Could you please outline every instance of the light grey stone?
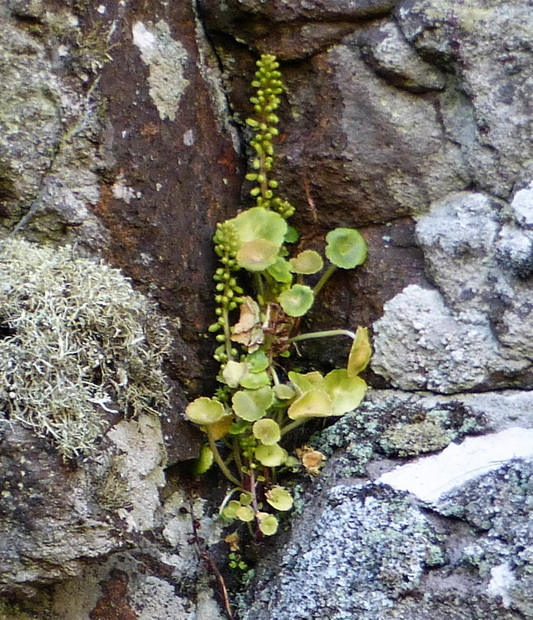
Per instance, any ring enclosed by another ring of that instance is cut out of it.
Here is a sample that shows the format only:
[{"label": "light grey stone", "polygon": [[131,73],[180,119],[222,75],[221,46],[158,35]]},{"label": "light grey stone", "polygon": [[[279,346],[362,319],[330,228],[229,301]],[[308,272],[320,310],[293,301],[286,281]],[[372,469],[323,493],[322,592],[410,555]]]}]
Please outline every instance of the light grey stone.
[{"label": "light grey stone", "polygon": [[477,0],[466,0],[460,3],[446,0],[416,0],[400,4],[396,11],[399,23],[406,37],[424,56],[452,70],[458,78],[458,89],[468,100],[476,130],[462,131],[453,121],[453,105],[443,117],[444,123],[462,149],[469,162],[477,186],[498,196],[506,197],[517,183],[530,181],[533,171],[533,161],[531,155],[531,111],[530,104],[533,85],[531,70],[532,63],[533,19],[530,3],[524,0],[510,3],[505,0],[497,0],[480,4]]},{"label": "light grey stone", "polygon": [[[396,387],[406,390],[427,390],[446,393],[463,391],[489,385],[492,373],[509,369],[510,364],[499,357],[498,344],[492,333],[488,320],[477,313],[455,316],[445,304],[440,292],[411,285],[385,305],[384,316],[374,324],[375,336],[374,343],[375,351],[372,361],[372,368],[391,382]],[[528,361],[520,360],[512,368],[516,371],[528,366]]]},{"label": "light grey stone", "polygon": [[429,212],[418,218],[416,229],[416,237],[423,251],[426,269],[432,280],[444,296],[448,306],[463,315],[468,311],[486,316],[496,273],[495,245],[500,226],[498,222],[498,207],[487,195],[462,192],[449,195],[443,200],[432,204]]},{"label": "light grey stone", "polygon": [[362,43],[361,48],[365,59],[376,72],[395,85],[413,92],[421,92],[444,89],[446,84],[445,75],[436,67],[424,61],[408,43],[396,23],[390,20],[366,32],[361,36]]},{"label": "light grey stone", "polygon": [[296,523],[294,532],[278,559],[279,563],[261,591],[255,592],[248,608],[241,606],[242,620],[306,620],[310,618],[327,618],[331,620],[349,620],[355,617],[366,620],[385,617],[394,607],[394,600],[417,588],[426,566],[436,566],[444,563],[444,554],[432,525],[411,503],[408,497],[384,487],[369,484],[360,486],[338,485],[324,493],[319,504],[309,506]]}]

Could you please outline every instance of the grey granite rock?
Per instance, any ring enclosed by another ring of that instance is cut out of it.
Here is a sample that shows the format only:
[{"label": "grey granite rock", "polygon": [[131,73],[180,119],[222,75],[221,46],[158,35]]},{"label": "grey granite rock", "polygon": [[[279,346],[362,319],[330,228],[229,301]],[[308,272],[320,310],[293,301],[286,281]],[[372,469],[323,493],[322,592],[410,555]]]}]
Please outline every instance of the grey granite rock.
[{"label": "grey granite rock", "polygon": [[477,186],[498,196],[507,197],[517,183],[529,182],[533,173],[531,154],[530,102],[533,85],[531,78],[533,29],[533,18],[529,1],[509,2],[502,0],[480,4],[477,0],[468,0],[460,3],[444,0],[415,0],[400,4],[396,11],[399,23],[406,37],[424,57],[449,68],[458,79],[459,91],[465,95],[472,114],[467,131],[453,120],[457,115],[459,99],[449,101],[443,112],[444,125],[460,146],[468,162]]}]

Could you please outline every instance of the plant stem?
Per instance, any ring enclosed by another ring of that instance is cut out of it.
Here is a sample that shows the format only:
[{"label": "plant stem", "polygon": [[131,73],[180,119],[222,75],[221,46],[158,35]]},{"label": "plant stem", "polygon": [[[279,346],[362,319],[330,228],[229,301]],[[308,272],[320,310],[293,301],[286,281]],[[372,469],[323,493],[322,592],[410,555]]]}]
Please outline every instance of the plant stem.
[{"label": "plant stem", "polygon": [[239,448],[239,442],[237,437],[233,437],[233,457],[238,471],[240,476],[242,473],[242,463],[241,454]]},{"label": "plant stem", "polygon": [[356,336],[352,331],[348,330],[340,329],[334,330],[328,330],[316,332],[312,332],[298,335],[292,338],[287,341],[288,343],[292,343],[304,340],[321,338],[337,336],[347,336],[354,340]]},{"label": "plant stem", "polygon": [[332,264],[328,268],[323,274],[318,282],[314,287],[313,292],[316,297],[321,290],[335,271],[337,270],[337,266]]},{"label": "plant stem", "polygon": [[262,299],[264,299],[264,291],[263,282],[261,276],[258,272],[254,272],[254,282],[256,290],[257,296],[261,298]]},{"label": "plant stem", "polygon": [[223,460],[219,452],[209,426],[208,424],[205,428],[206,429],[209,445],[214,457],[215,461],[223,473],[229,481],[236,485],[240,487],[241,485],[240,481],[232,474]]},{"label": "plant stem", "polygon": [[291,431],[311,419],[311,417],[303,417],[296,420],[295,420],[283,428],[281,430],[281,436],[283,436],[287,433]]},{"label": "plant stem", "polygon": [[233,358],[231,351],[232,348],[231,343],[231,337],[229,323],[229,315],[228,310],[226,306],[224,306],[222,315],[224,319],[224,324],[223,329],[224,327],[225,346],[227,358],[228,361],[231,361]]}]

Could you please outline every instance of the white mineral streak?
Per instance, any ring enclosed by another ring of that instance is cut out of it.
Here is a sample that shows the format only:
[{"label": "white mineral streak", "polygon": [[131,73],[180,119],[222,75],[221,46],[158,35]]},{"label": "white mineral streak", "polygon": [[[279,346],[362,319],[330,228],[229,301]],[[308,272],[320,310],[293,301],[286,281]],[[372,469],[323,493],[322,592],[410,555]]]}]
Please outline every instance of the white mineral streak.
[{"label": "white mineral streak", "polygon": [[439,454],[423,458],[413,463],[398,467],[380,477],[377,481],[391,486],[396,489],[410,492],[423,501],[436,502],[441,496],[455,488],[486,473],[497,469],[514,458],[533,459],[533,429],[514,427],[497,433],[465,439],[461,444],[451,444]]},{"label": "white mineral streak", "polygon": [[508,608],[512,602],[511,592],[516,583],[516,578],[508,563],[506,562],[491,569],[491,579],[487,588],[487,593],[494,597],[498,596],[501,597],[503,605]]},{"label": "white mineral streak", "polygon": [[146,27],[141,21],[133,23],[132,29],[133,41],[140,51],[142,60],[149,67],[149,89],[150,95],[159,113],[161,119],[167,119],[174,121],[183,95],[190,81],[184,77],[186,65],[189,61],[186,49],[180,42],[172,38],[168,24],[160,20],[155,26]]}]

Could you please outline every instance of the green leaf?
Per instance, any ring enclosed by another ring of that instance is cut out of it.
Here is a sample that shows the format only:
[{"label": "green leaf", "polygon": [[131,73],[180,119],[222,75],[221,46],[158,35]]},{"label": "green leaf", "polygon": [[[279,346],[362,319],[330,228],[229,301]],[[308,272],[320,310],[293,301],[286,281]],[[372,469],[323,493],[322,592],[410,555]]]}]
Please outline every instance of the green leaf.
[{"label": "green leaf", "polygon": [[249,428],[249,422],[243,419],[238,418],[231,425],[228,432],[233,435],[238,435],[240,434]]},{"label": "green leaf", "polygon": [[299,238],[299,234],[297,230],[293,227],[289,225],[284,239],[286,243],[293,243],[297,242]]},{"label": "green leaf", "polygon": [[235,519],[237,516],[237,511],[241,506],[240,502],[236,500],[230,500],[222,512],[222,516],[227,519]]},{"label": "green leaf", "polygon": [[305,250],[296,256],[296,257],[289,260],[291,271],[301,274],[312,274],[316,273],[322,269],[324,265],[322,257],[316,251],[310,250]]},{"label": "green leaf", "polygon": [[260,530],[265,536],[269,536],[273,535],[277,532],[278,526],[278,521],[275,516],[268,513],[258,513],[259,525]]},{"label": "green leaf", "polygon": [[251,505],[253,498],[252,494],[249,492],[245,491],[240,494],[239,499],[240,503],[244,506]]},{"label": "green leaf", "polygon": [[282,245],[287,229],[287,225],[284,219],[277,213],[266,209],[262,207],[254,207],[243,212],[231,221],[234,226],[241,245],[260,239],[268,240],[275,244],[278,248]]},{"label": "green leaf", "polygon": [[269,361],[267,356],[264,351],[260,350],[246,356],[245,360],[249,368],[249,372],[254,373],[258,373],[267,369],[269,365]]},{"label": "green leaf", "polygon": [[286,414],[293,420],[308,417],[326,417],[332,415],[333,410],[332,399],[326,391],[318,389],[311,389],[303,394],[291,404]]},{"label": "green leaf", "polygon": [[367,368],[372,354],[372,350],[370,340],[368,334],[368,328],[364,328],[360,326],[356,329],[356,334],[351,348],[347,365],[347,373],[349,377],[354,377]]},{"label": "green leaf", "polygon": [[223,418],[226,414],[225,408],[220,402],[210,398],[205,397],[201,397],[196,399],[188,405],[185,411],[186,416],[193,422],[200,425],[208,425],[216,423]]},{"label": "green leaf", "polygon": [[314,385],[312,381],[304,374],[299,373],[294,371],[289,371],[288,377],[291,382],[301,394],[313,389]]},{"label": "green leaf", "polygon": [[276,398],[280,400],[289,400],[293,398],[296,394],[294,390],[288,385],[284,384],[280,384],[273,387],[273,390]]},{"label": "green leaf", "polygon": [[243,506],[241,505],[236,511],[236,518],[244,522],[250,522],[254,520],[255,515],[252,507],[247,505]]},{"label": "green leaf", "polygon": [[243,244],[238,251],[236,257],[239,266],[252,272],[263,271],[275,263],[278,256],[279,246],[269,240],[260,238]]},{"label": "green leaf", "polygon": [[329,232],[326,237],[327,245],[325,251],[327,257],[335,266],[347,269],[351,269],[365,262],[367,254],[367,247],[366,242],[360,233],[356,229],[338,228]]},{"label": "green leaf", "polygon": [[204,473],[209,470],[212,465],[214,461],[214,457],[209,445],[205,444],[201,446],[200,455],[196,460],[194,464],[193,471],[195,474],[200,475]]},{"label": "green leaf", "polygon": [[333,370],[325,376],[325,387],[332,400],[333,408],[331,415],[339,416],[358,407],[365,395],[367,387],[365,381],[358,377],[349,377],[345,369]]},{"label": "green leaf", "polygon": [[275,445],[281,440],[281,433],[279,425],[273,420],[269,418],[263,418],[254,423],[252,429],[254,436],[258,439],[265,445]]},{"label": "green leaf", "polygon": [[253,390],[266,386],[270,386],[270,378],[266,371],[263,371],[258,373],[250,373],[243,377],[240,381],[240,385],[245,388]]},{"label": "green leaf", "polygon": [[296,284],[290,288],[284,291],[279,295],[278,300],[284,311],[288,315],[292,317],[299,317],[304,315],[312,306],[314,299],[313,291],[310,287],[305,285]]},{"label": "green leaf", "polygon": [[320,372],[316,371],[312,371],[302,375],[313,387],[319,389],[324,389],[324,378]]},{"label": "green leaf", "polygon": [[282,465],[288,456],[287,452],[277,444],[272,445],[259,445],[255,450],[255,458],[263,465],[267,467],[276,467]]},{"label": "green leaf", "polygon": [[293,276],[292,276],[289,263],[282,257],[278,257],[275,263],[267,269],[268,273],[278,282],[286,284],[292,283]]},{"label": "green leaf", "polygon": [[269,387],[263,387],[256,390],[242,390],[235,393],[232,398],[233,408],[237,416],[252,423],[265,415],[268,408],[272,405],[274,397],[273,390]]},{"label": "green leaf", "polygon": [[238,362],[230,360],[227,363],[222,373],[222,377],[224,381],[230,388],[234,388],[238,387],[240,380],[246,375],[248,371],[247,364],[242,362]]},{"label": "green leaf", "polygon": [[286,488],[279,486],[273,486],[270,490],[266,492],[266,501],[273,507],[277,510],[282,511],[287,511],[291,509],[293,505],[293,499],[290,493]]}]

